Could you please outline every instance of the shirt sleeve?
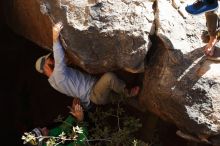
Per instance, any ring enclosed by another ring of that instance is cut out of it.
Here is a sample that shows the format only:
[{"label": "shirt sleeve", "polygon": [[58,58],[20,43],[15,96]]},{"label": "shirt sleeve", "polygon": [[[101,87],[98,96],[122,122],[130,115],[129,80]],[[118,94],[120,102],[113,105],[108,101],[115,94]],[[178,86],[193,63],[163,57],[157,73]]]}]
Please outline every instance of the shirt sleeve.
[{"label": "shirt sleeve", "polygon": [[61,81],[65,80],[67,73],[67,68],[65,60],[65,57],[64,50],[60,42],[61,41],[57,41],[57,42],[53,44],[53,50],[55,65],[53,73],[57,81]]},{"label": "shirt sleeve", "polygon": [[65,57],[64,50],[60,42],[60,41],[57,42],[53,44],[53,49],[55,64],[55,70],[60,71],[65,71],[66,65],[65,61]]}]

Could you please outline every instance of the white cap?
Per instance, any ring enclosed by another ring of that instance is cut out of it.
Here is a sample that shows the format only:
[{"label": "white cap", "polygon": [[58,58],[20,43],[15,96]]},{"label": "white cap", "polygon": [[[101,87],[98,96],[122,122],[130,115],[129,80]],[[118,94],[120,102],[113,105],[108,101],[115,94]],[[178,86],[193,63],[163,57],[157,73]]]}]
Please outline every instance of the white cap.
[{"label": "white cap", "polygon": [[36,69],[39,73],[43,73],[44,72],[43,69],[46,59],[52,54],[50,53],[48,54],[43,56],[37,59],[36,64],[35,62],[35,67]]}]

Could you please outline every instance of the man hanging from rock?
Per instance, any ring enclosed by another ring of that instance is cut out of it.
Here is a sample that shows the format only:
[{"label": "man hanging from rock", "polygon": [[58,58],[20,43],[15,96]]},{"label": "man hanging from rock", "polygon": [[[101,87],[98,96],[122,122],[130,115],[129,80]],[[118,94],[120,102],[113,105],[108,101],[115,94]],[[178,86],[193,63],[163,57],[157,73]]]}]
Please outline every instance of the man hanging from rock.
[{"label": "man hanging from rock", "polygon": [[120,94],[123,94],[128,97],[138,96],[136,95],[139,93],[140,87],[136,86],[130,89],[130,90],[126,88],[125,82],[119,79],[114,73],[110,72],[105,73],[100,79],[96,79],[96,77],[81,72],[73,68],[67,66],[65,61],[65,57],[64,50],[61,44],[59,37],[60,32],[63,27],[61,21],[53,26],[53,56],[52,53],[47,55],[40,57],[36,62],[35,66],[37,71],[47,76],[49,82],[52,87],[58,91],[71,97],[78,97],[81,101],[84,108],[89,109],[93,103],[99,105],[108,103],[110,100],[108,95],[113,91]]}]

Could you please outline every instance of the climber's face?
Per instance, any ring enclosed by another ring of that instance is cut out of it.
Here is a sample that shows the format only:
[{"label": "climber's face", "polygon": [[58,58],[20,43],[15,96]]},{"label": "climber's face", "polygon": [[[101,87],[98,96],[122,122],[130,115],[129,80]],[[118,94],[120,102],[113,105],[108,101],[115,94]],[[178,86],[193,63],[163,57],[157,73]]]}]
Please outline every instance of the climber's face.
[{"label": "climber's face", "polygon": [[50,77],[53,71],[54,67],[54,59],[50,58],[47,58],[45,61],[44,68],[43,66],[44,74],[49,78]]}]

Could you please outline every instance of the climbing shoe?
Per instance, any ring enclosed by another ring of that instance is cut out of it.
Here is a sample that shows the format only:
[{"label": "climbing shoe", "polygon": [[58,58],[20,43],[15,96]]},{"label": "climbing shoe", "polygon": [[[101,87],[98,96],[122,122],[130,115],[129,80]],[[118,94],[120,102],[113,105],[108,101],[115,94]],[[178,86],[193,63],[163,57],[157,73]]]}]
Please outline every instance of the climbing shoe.
[{"label": "climbing shoe", "polygon": [[197,0],[197,1],[190,5],[187,5],[185,8],[185,9],[189,14],[196,15],[201,14],[207,12],[216,10],[218,7],[218,0]]}]

